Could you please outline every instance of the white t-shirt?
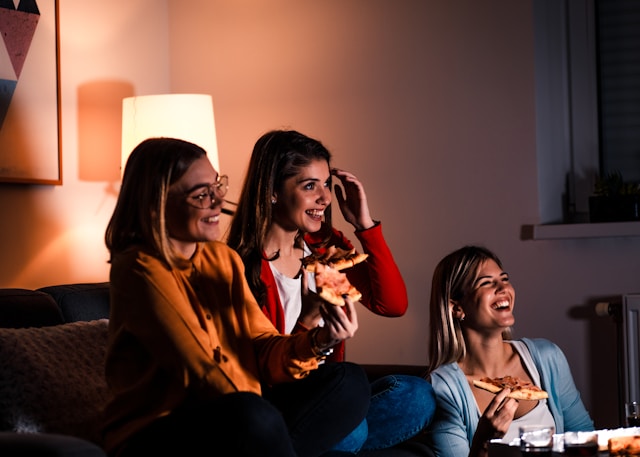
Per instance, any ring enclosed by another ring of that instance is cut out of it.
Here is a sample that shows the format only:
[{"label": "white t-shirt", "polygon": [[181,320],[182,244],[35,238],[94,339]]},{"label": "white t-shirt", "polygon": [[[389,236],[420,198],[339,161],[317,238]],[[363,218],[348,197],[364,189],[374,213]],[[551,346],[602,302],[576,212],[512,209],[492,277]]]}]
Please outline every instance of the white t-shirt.
[{"label": "white t-shirt", "polygon": [[[268,262],[274,276],[278,291],[279,296],[284,310],[285,318],[285,333],[291,333],[297,321],[301,311],[302,303],[302,283],[301,276],[297,275],[294,279],[281,273],[274,267],[272,262]],[[307,282],[309,290],[315,292],[316,290],[315,277],[313,273],[309,272],[304,272],[307,276]],[[310,248],[304,242],[303,249],[304,257],[311,254]]]}]

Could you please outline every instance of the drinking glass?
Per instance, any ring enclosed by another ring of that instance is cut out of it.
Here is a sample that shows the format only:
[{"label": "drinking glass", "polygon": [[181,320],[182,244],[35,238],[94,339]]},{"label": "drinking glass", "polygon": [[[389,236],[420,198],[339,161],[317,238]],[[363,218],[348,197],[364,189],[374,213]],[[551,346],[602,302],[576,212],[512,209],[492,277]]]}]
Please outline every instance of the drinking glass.
[{"label": "drinking glass", "polygon": [[625,403],[625,407],[626,427],[640,427],[640,403],[636,401],[632,401]]},{"label": "drinking glass", "polygon": [[554,426],[540,425],[528,425],[519,427],[520,449],[523,456],[534,457],[551,456],[553,447],[553,437],[555,430]]},{"label": "drinking glass", "polygon": [[581,456],[598,456],[598,434],[594,431],[580,431],[576,432],[564,432],[564,455]]}]

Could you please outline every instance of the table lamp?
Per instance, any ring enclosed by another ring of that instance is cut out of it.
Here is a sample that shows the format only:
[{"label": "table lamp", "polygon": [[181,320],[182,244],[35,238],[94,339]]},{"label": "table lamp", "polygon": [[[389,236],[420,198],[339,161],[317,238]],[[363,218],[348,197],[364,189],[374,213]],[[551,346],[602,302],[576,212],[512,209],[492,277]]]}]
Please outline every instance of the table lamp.
[{"label": "table lamp", "polygon": [[134,148],[143,140],[154,137],[172,137],[192,142],[206,150],[209,159],[216,170],[220,173],[212,99],[211,95],[199,94],[163,94],[129,97],[123,99],[121,174],[124,170],[127,159]]}]

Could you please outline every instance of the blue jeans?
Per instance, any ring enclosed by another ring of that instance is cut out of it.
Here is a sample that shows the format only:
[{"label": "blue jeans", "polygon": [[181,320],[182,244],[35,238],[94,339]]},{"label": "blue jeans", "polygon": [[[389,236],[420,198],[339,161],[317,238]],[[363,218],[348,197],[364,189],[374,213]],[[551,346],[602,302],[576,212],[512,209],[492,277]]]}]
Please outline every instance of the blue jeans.
[{"label": "blue jeans", "polygon": [[371,401],[366,418],[349,435],[333,448],[333,452],[326,455],[355,454],[361,450],[372,450],[389,448],[414,436],[430,423],[435,411],[436,404],[434,391],[430,383],[421,377],[405,375],[389,375],[374,381],[371,385]]}]

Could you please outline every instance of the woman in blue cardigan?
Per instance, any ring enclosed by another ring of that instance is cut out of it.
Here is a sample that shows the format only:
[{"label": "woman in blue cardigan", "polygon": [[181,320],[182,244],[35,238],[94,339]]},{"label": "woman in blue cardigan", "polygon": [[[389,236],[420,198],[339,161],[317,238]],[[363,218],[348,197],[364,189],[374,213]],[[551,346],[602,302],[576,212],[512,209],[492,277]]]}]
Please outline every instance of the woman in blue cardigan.
[{"label": "woman in blue cardigan", "polygon": [[[585,408],[573,380],[567,360],[558,346],[545,339],[511,339],[511,327],[514,323],[515,290],[498,257],[486,248],[475,246],[465,246],[444,257],[437,266],[433,274],[430,305],[430,359],[429,376],[437,398],[436,413],[426,433],[426,438],[437,456],[456,456],[483,457],[487,455],[487,442],[495,438],[502,438],[505,443],[518,437],[518,427],[527,424],[552,424],[558,434],[567,431],[593,430],[594,424]],[[550,395],[547,400],[519,401],[508,397],[509,388],[495,394],[473,387],[473,379],[503,377],[508,375],[513,376],[540,387]]]}]

